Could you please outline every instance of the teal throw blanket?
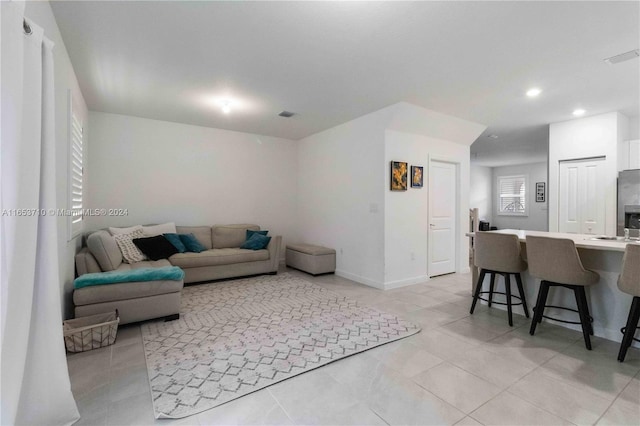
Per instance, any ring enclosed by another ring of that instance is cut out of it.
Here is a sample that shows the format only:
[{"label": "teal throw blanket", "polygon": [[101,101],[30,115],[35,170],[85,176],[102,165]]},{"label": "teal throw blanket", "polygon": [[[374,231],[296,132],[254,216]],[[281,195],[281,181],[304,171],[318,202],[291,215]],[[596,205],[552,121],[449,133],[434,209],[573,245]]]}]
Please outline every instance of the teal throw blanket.
[{"label": "teal throw blanket", "polygon": [[174,266],[168,266],[157,268],[142,268],[123,271],[115,271],[85,274],[75,279],[74,286],[77,289],[89,286],[113,284],[131,282],[136,282],[162,280],[173,280],[175,281],[184,279],[184,273],[181,268]]}]

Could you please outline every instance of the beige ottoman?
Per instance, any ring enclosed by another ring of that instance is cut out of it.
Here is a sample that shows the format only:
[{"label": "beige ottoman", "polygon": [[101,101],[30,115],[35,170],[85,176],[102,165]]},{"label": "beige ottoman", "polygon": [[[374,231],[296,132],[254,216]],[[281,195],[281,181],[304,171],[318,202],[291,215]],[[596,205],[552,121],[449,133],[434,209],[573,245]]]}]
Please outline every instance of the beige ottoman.
[{"label": "beige ottoman", "polygon": [[320,246],[305,244],[293,244],[286,246],[286,265],[293,268],[301,270],[314,275],[334,272],[336,267],[336,250]]}]

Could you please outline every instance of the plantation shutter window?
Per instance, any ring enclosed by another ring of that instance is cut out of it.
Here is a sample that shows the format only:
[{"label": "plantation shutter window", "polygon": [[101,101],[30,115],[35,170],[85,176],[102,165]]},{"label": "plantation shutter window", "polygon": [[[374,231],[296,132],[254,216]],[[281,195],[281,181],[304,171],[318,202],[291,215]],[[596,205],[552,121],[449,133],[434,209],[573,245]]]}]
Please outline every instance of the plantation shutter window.
[{"label": "plantation shutter window", "polygon": [[527,180],[526,176],[521,175],[519,176],[502,176],[498,177],[498,189],[499,193],[498,206],[498,213],[504,215],[527,215],[527,193],[526,195]]},{"label": "plantation shutter window", "polygon": [[83,126],[81,121],[76,114],[73,108],[70,108],[69,133],[69,150],[70,154],[69,163],[69,181],[68,208],[71,214],[68,214],[69,226],[69,240],[81,234],[83,223],[83,147],[84,141]]}]

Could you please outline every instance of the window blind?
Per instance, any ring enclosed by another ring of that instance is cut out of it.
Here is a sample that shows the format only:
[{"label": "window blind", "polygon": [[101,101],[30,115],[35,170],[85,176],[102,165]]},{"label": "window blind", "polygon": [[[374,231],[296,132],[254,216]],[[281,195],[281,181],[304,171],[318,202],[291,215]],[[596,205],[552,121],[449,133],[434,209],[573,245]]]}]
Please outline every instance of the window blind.
[{"label": "window blind", "polygon": [[499,187],[499,212],[505,214],[526,214],[526,176],[506,176],[504,177],[499,177],[498,185]]},{"label": "window blind", "polygon": [[83,145],[84,141],[83,136],[83,127],[81,122],[75,114],[71,110],[70,125],[70,141],[69,196],[69,205],[70,213],[69,217],[70,223],[70,239],[76,236],[82,231],[83,213]]}]

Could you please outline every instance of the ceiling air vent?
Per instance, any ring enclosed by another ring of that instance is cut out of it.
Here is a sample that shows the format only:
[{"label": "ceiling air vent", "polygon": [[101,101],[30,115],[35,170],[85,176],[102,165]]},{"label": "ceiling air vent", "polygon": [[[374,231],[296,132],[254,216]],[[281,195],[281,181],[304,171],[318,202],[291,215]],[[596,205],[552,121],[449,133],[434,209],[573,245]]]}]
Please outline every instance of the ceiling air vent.
[{"label": "ceiling air vent", "polygon": [[287,111],[283,111],[278,114],[281,117],[289,118],[296,114],[295,113]]},{"label": "ceiling air vent", "polygon": [[640,49],[636,49],[631,51],[627,52],[614,56],[604,59],[605,62],[611,65],[617,64],[625,61],[637,58],[640,56]]}]

